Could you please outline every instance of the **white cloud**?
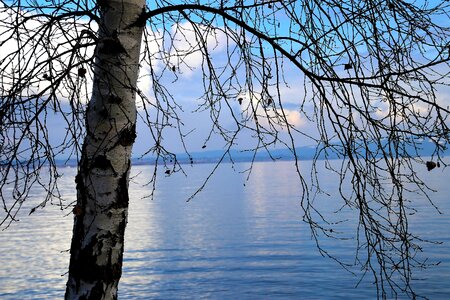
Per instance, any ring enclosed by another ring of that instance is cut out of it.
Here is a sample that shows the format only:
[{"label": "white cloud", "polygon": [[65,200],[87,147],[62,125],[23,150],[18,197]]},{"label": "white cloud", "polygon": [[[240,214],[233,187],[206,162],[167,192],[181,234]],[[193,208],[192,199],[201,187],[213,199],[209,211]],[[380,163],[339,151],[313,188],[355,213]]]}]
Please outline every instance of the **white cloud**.
[{"label": "white cloud", "polygon": [[297,128],[304,126],[306,123],[306,119],[301,115],[299,111],[289,110],[284,110],[286,117],[288,123],[293,126]]},{"label": "white cloud", "polygon": [[191,77],[204,62],[204,55],[207,50],[209,55],[213,55],[219,53],[224,50],[227,44],[227,37],[221,30],[199,24],[197,24],[195,28],[190,22],[177,23],[171,28],[172,42],[170,54],[168,54],[170,58],[169,63],[177,68],[182,77]]},{"label": "white cloud", "polygon": [[[253,120],[255,113],[258,118],[259,124],[267,128],[271,125],[277,127],[279,131],[286,129],[286,124],[299,128],[306,125],[307,121],[306,117],[298,110],[285,108],[280,108],[278,103],[274,102],[263,97],[258,93],[254,93],[251,95],[248,93],[243,93],[238,96],[238,100],[240,109],[241,110],[242,120]],[[282,104],[295,104],[299,105],[299,99],[294,100],[293,93],[291,98],[288,93],[283,92],[281,95],[281,100]],[[289,91],[289,89],[280,89],[280,91]]]}]

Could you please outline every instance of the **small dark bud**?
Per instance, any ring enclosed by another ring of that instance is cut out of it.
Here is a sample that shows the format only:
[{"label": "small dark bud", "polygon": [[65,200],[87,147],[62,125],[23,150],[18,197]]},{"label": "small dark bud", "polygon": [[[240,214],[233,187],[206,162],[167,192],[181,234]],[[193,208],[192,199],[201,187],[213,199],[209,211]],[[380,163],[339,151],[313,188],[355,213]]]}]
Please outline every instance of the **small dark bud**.
[{"label": "small dark bud", "polygon": [[203,144],[202,149],[205,149],[206,147],[206,145],[204,145]]},{"label": "small dark bud", "polygon": [[239,104],[241,105],[243,101],[243,98],[241,97],[237,99]]},{"label": "small dark bud", "polygon": [[172,71],[175,72],[176,71],[176,67],[174,66],[172,66]]},{"label": "small dark bud", "polygon": [[347,70],[352,69],[352,64],[350,63],[348,63],[344,65],[344,70]]},{"label": "small dark bud", "polygon": [[171,171],[170,170],[166,170],[165,173],[165,174],[170,175]]},{"label": "small dark bud", "polygon": [[427,170],[429,171],[433,170],[437,165],[439,168],[438,164],[434,163],[436,162],[431,161],[427,161],[426,164]]},{"label": "small dark bud", "polygon": [[72,211],[75,216],[79,216],[83,214],[83,210],[81,206],[77,205],[75,205],[73,209],[73,211]]},{"label": "small dark bud", "polygon": [[79,77],[83,77],[84,78],[86,74],[86,72],[87,72],[85,68],[79,68],[78,71],[78,75]]}]

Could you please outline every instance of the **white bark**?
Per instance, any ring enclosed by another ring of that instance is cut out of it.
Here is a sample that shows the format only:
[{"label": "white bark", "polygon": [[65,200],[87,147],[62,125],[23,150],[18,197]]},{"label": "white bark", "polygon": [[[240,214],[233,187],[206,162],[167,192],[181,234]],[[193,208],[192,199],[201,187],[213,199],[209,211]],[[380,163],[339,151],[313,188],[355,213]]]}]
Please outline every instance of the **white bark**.
[{"label": "white bark", "polygon": [[71,256],[66,294],[66,299],[117,299],[117,288],[121,274],[124,243],[124,234],[128,210],[128,179],[132,146],[135,138],[136,107],[135,102],[135,91],[139,66],[139,56],[143,25],[135,23],[145,6],[145,0],[103,0],[101,18],[103,23],[99,27],[93,90],[86,117],[87,135],[84,142],[82,156],[77,177],[77,204],[74,209],[75,219],[71,251]]}]

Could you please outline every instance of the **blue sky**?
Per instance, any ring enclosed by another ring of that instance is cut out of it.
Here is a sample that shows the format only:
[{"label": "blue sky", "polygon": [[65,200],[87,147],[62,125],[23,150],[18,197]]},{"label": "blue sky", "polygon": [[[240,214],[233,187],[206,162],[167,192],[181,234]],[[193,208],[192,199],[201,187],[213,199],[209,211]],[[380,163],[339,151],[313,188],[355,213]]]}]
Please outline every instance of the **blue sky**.
[{"label": "blue sky", "polygon": [[[189,133],[185,140],[188,150],[193,152],[219,149],[223,149],[226,143],[215,133],[208,139],[212,123],[208,111],[193,113],[198,108],[199,98],[203,94],[202,78],[203,72],[201,66],[202,60],[199,52],[187,56],[190,68],[170,58],[165,62],[153,60],[154,71],[161,71],[167,63],[176,68],[173,74],[169,74],[163,79],[163,83],[183,110],[179,112],[183,122],[182,133]],[[304,95],[304,78],[302,73],[296,68],[287,62],[284,66],[284,73],[287,83],[280,84],[281,100],[289,121],[294,126],[305,133],[313,136],[317,134],[314,123],[309,121],[298,111]],[[219,65],[224,61],[227,53],[226,38],[219,33],[216,37],[208,37],[209,49],[215,62]],[[149,130],[138,120],[138,137],[134,149],[134,155],[138,156],[152,146]],[[182,27],[187,28],[184,35],[175,35],[175,44],[180,52],[189,49],[189,41],[195,38],[186,22],[167,28],[170,33]],[[183,151],[183,147],[179,139],[179,133],[177,129],[167,128],[164,132],[164,142],[169,151],[177,153]],[[48,115],[48,124],[54,141],[60,140],[66,134],[67,126],[57,116]],[[154,101],[151,91],[152,84],[148,79],[149,68],[144,62],[142,66],[139,87],[148,98],[150,102]],[[245,108],[250,102],[247,92],[242,90],[235,98],[243,97],[243,104],[230,100],[231,111],[237,115],[245,115]],[[237,144],[234,148],[240,149],[251,148],[255,146],[256,140],[249,131],[240,133],[237,139]],[[449,94],[449,88],[441,88],[437,90],[437,98],[445,105],[450,105]],[[220,119],[222,126],[232,129],[236,126],[225,108],[223,115]],[[299,135],[295,135],[297,146],[311,145],[314,141]],[[0,50],[0,55],[4,56],[12,48],[8,45],[3,45]],[[305,112],[311,111],[313,104],[306,101],[304,108]],[[157,39],[162,36],[153,27],[149,29]],[[150,50],[156,50],[158,46],[154,41],[148,44]],[[44,82],[40,82],[38,86],[32,87],[38,90],[46,87]],[[280,136],[288,141],[286,132],[282,130]],[[87,90],[91,90],[91,83],[87,82]],[[345,76],[349,74],[342,71],[337,72]],[[154,114],[155,110],[150,110],[150,115]],[[142,107],[138,100],[138,107]],[[85,94],[84,101],[88,98]],[[64,95],[60,98],[64,101]],[[284,28],[285,22],[280,30]],[[58,39],[53,40],[57,43]]]}]

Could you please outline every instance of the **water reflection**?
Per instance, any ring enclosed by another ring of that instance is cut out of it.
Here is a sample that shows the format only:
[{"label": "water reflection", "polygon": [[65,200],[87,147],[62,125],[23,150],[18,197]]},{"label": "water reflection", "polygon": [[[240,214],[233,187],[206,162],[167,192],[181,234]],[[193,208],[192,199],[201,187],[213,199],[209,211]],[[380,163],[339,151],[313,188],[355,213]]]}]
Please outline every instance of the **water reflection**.
[{"label": "water reflection", "polygon": [[[68,265],[68,252],[72,229],[72,216],[61,210],[56,206],[49,206],[44,209],[38,209],[32,214],[27,216],[32,207],[40,202],[44,195],[31,191],[30,196],[31,201],[26,201],[18,217],[21,221],[12,223],[9,229],[0,232],[0,299],[53,299],[62,297],[65,289],[65,282],[64,275],[67,271]],[[61,193],[68,203],[75,200],[73,179],[76,171],[68,168],[64,170],[66,176],[61,179]]]},{"label": "water reflection", "polygon": [[[159,177],[154,201],[143,197],[151,192],[145,184],[151,177],[152,167],[138,166],[133,168],[133,174],[140,173],[130,186],[130,212],[126,236],[123,277],[119,289],[120,299],[226,299],[231,298],[248,299],[261,298],[350,299],[373,298],[376,294],[370,278],[363,281],[358,289],[354,288],[359,278],[344,271],[334,262],[323,258],[318,253],[307,226],[301,222],[302,213],[299,207],[301,192],[292,162],[256,163],[248,182],[245,175],[233,170],[229,165],[223,165],[205,189],[190,202],[185,201],[198,189],[212,165],[198,165],[193,168],[187,167],[188,179],[180,174]],[[28,217],[28,208],[23,210],[20,222],[0,234],[0,299],[54,299],[63,297],[67,269],[72,223],[72,215],[66,216],[56,207],[49,207]],[[426,174],[439,192],[432,196],[444,215],[435,214],[424,198],[413,198],[414,204],[420,209],[416,215],[411,216],[410,227],[425,237],[431,237],[444,242],[444,245],[428,245],[425,250],[433,260],[442,262],[438,267],[418,273],[418,277],[426,279],[415,284],[419,291],[433,299],[445,299],[450,293],[450,249],[449,217],[450,209],[448,175],[439,172]],[[333,253],[350,262],[354,259],[354,241],[340,241],[331,240],[323,242]],[[333,219],[333,212],[340,206],[336,194],[320,195],[315,204],[327,210]],[[68,169],[61,188],[68,199],[74,200],[73,170]],[[355,231],[352,211],[343,211],[335,219],[350,219],[341,224],[343,233],[349,234]],[[337,183],[328,177],[322,183],[332,191]],[[249,166],[245,164],[237,164],[236,169],[245,170]]]}]

